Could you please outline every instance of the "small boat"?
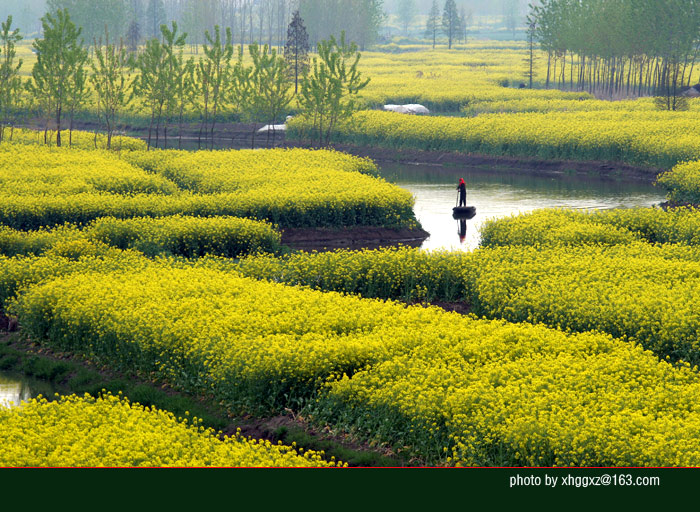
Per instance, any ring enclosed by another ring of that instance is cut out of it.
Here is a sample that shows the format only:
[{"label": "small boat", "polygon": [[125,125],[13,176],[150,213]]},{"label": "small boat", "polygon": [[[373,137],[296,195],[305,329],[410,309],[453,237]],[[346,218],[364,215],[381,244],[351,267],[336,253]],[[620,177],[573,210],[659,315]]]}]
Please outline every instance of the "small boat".
[{"label": "small boat", "polygon": [[476,216],[476,207],[472,206],[466,207],[457,207],[453,208],[453,218],[458,219],[465,219],[469,220]]}]

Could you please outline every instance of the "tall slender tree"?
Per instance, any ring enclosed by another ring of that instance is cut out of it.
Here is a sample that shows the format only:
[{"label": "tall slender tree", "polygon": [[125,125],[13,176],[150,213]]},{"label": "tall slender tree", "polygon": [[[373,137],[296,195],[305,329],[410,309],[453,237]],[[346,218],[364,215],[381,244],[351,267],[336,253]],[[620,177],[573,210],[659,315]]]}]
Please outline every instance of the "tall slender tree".
[{"label": "tall slender tree", "polygon": [[[244,53],[239,48],[238,57],[232,68],[227,84],[226,93],[227,99],[233,109],[239,116],[242,121],[247,122],[254,122],[256,119],[256,112],[254,102],[255,93],[253,81],[253,66],[244,64]],[[254,149],[255,141],[255,132],[253,132],[252,146]]]},{"label": "tall slender tree", "polygon": [[284,57],[287,63],[289,76],[293,80],[295,88],[295,94],[297,94],[300,80],[309,70],[309,40],[305,25],[298,9],[294,13],[287,32],[287,41],[284,50]]},{"label": "tall slender tree", "polygon": [[73,105],[84,78],[83,72],[87,57],[87,52],[83,46],[80,29],[75,26],[67,10],[60,10],[54,13],[48,13],[42,18],[43,38],[34,41],[33,46],[37,59],[32,71],[32,79],[28,86],[30,92],[41,106],[45,116],[45,143],[51,117],[55,123],[57,146],[61,146],[61,132],[64,109]]},{"label": "tall slender tree", "polygon": [[143,3],[143,0],[131,0],[128,13],[129,19],[126,30],[126,41],[129,49],[132,53],[136,52],[143,38],[144,32],[144,23],[145,11]]},{"label": "tall slender tree", "polygon": [[408,28],[414,20],[416,13],[416,9],[415,0],[399,0],[398,5],[398,18],[404,30],[404,34],[408,35]]},{"label": "tall slender tree", "polygon": [[472,21],[472,15],[471,11],[467,11],[463,5],[460,8],[459,23],[460,29],[459,38],[466,44],[468,37],[468,28]]},{"label": "tall slender tree", "polygon": [[350,9],[353,22],[349,28],[354,31],[354,36],[351,40],[356,41],[360,50],[364,50],[379,39],[380,28],[386,20],[386,13],[383,8],[383,0],[359,0],[359,8],[353,8],[351,2]]},{"label": "tall slender tree", "polygon": [[126,39],[128,46],[129,51],[133,53],[137,51],[142,38],[141,28],[141,24],[135,19],[130,22],[128,27],[126,35]]},{"label": "tall slender tree", "polygon": [[289,93],[291,85],[288,79],[286,59],[282,56],[278,55],[276,50],[265,45],[261,47],[254,42],[249,48],[249,52],[253,65],[251,78],[253,93],[251,100],[251,104],[258,120],[274,126],[287,106],[291,101],[292,97]]},{"label": "tall slender tree", "polygon": [[536,21],[528,16],[527,23],[527,30],[528,52],[526,77],[528,81],[529,87],[531,89],[533,88],[533,84],[535,72],[536,53],[535,42],[536,33],[537,28]]},{"label": "tall slender tree", "polygon": [[130,6],[128,0],[48,0],[47,5],[49,12],[66,9],[68,10],[75,24],[82,29],[82,35],[89,46],[102,36],[106,30],[118,38],[124,35],[128,27]]},{"label": "tall slender tree", "polygon": [[299,9],[309,34],[309,38],[312,46],[332,35],[337,38],[341,32],[345,31],[347,40],[356,42],[361,50],[377,41],[379,37],[381,27],[386,18],[383,6],[383,0],[299,0]]},{"label": "tall slender tree", "polygon": [[[540,47],[547,55],[546,87],[553,85],[563,88],[583,90],[605,97],[655,94],[661,90],[672,91],[689,85],[694,76],[693,71],[700,48],[700,0],[588,0],[584,2],[571,0],[541,0],[530,5],[530,18],[536,22],[536,39]],[[674,86],[675,79],[668,80],[669,75],[679,78]]]},{"label": "tall slender tree", "polygon": [[303,79],[299,102],[305,115],[312,119],[314,128],[310,138],[318,140],[319,144],[329,144],[335,127],[340,122],[349,118],[357,107],[357,94],[368,85],[370,79],[364,79],[358,67],[361,56],[355,43],[347,43],[343,32],[339,41],[332,37],[327,41],[323,41],[318,44],[318,57],[314,57],[310,73]]},{"label": "tall slender tree", "polygon": [[164,53],[164,59],[162,68],[160,71],[164,85],[163,91],[165,96],[165,102],[163,116],[164,147],[167,149],[168,145],[168,129],[179,109],[180,102],[183,99],[178,96],[181,82],[184,78],[185,74],[184,48],[186,43],[187,33],[180,33],[176,22],[172,20],[170,29],[165,25],[161,26],[162,42]]},{"label": "tall slender tree", "polygon": [[454,41],[458,36],[460,31],[460,16],[456,5],[455,0],[446,0],[443,12],[442,21],[442,29],[448,40],[448,48],[451,49]]},{"label": "tall slender tree", "polygon": [[519,0],[503,0],[503,13],[504,23],[507,29],[512,33],[513,37],[515,37],[515,32],[518,26],[520,15],[520,11]]},{"label": "tall slender tree", "polygon": [[112,141],[119,117],[130,101],[132,97],[127,93],[131,87],[131,81],[128,52],[123,43],[115,44],[110,42],[108,33],[106,33],[104,43],[100,40],[94,40],[94,58],[90,63],[91,70],[90,81],[95,91],[99,116],[107,135],[107,149],[112,149]]},{"label": "tall slender tree", "polygon": [[185,75],[183,52],[187,34],[178,33],[178,25],[173,21],[170,29],[165,25],[161,25],[161,38],[150,39],[136,61],[137,75],[133,85],[134,95],[140,98],[150,113],[150,119],[147,143],[149,150],[153,144],[152,136],[155,128],[155,147],[159,146],[161,127],[163,127],[165,136],[164,144],[167,148],[167,134],[168,124],[178,109],[178,98],[179,82]]},{"label": "tall slender tree", "polygon": [[0,143],[4,139],[6,127],[12,124],[13,118],[20,105],[22,81],[19,72],[23,63],[22,59],[16,59],[16,44],[21,41],[22,37],[18,28],[12,29],[13,17],[8,15],[7,20],[1,24],[0,29]]},{"label": "tall slender tree", "polygon": [[215,128],[220,109],[225,106],[227,99],[225,88],[232,71],[232,61],[234,54],[232,35],[230,28],[226,30],[224,38],[222,36],[221,29],[218,25],[214,27],[213,36],[209,31],[205,31],[204,57],[194,64],[194,79],[192,83],[192,102],[200,114],[199,147],[202,143],[202,134],[210,138],[210,149],[213,149]]},{"label": "tall slender tree", "polygon": [[147,37],[153,38],[157,38],[161,36],[160,27],[166,23],[166,14],[163,0],[148,0],[148,3],[145,15],[146,19],[146,31]]},{"label": "tall slender tree", "polygon": [[88,53],[85,49],[82,56],[73,62],[72,71],[66,84],[68,113],[69,117],[69,146],[72,146],[72,137],[74,129],[74,122],[76,113],[85,106],[90,97],[90,91],[87,86],[88,80]]},{"label": "tall slender tree", "polygon": [[430,11],[428,17],[426,24],[426,36],[432,39],[432,46],[434,50],[436,46],[437,37],[440,30],[441,24],[440,11],[437,0],[433,0],[432,6]]},{"label": "tall slender tree", "polygon": [[[143,107],[149,111],[150,118],[147,141],[147,148],[151,148],[154,128],[159,125],[163,107],[166,100],[165,95],[165,85],[163,81],[162,67],[164,66],[164,51],[159,39],[153,38],[147,41],[145,47],[139,55],[136,63],[137,77],[133,85],[133,95],[140,99]],[[155,122],[158,117],[158,123]]]}]

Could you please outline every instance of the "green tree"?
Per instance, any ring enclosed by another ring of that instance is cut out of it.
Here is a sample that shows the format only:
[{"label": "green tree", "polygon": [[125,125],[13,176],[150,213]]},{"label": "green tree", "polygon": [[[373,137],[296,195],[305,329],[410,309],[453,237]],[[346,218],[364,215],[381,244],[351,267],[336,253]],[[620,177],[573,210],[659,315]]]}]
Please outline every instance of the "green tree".
[{"label": "green tree", "polygon": [[[239,49],[237,59],[231,70],[225,91],[227,101],[243,122],[254,122],[257,116],[256,107],[254,104],[254,98],[257,94],[254,88],[253,71],[253,67],[245,64],[243,57],[243,51]],[[253,149],[255,142],[255,133],[254,131],[252,142]]]},{"label": "green tree", "polygon": [[172,22],[171,30],[165,25],[161,25],[161,39],[154,38],[147,41],[145,48],[136,61],[137,77],[133,85],[133,93],[142,100],[144,107],[149,110],[150,119],[147,143],[150,150],[153,140],[153,133],[155,128],[155,146],[158,147],[162,125],[164,133],[164,144],[167,148],[167,137],[168,123],[177,112],[179,103],[184,101],[184,94],[181,98],[178,93],[181,87],[180,82],[185,76],[185,67],[183,55],[187,34],[178,34],[178,27],[176,22]]},{"label": "green tree", "polygon": [[468,28],[472,21],[472,15],[471,11],[467,11],[463,5],[460,9],[460,13],[459,26],[460,26],[459,37],[465,44],[468,38]]},{"label": "green tree", "polygon": [[665,62],[665,68],[662,73],[655,92],[654,102],[658,110],[681,111],[689,110],[689,105],[688,98],[682,94],[683,82],[683,76],[682,71],[683,67],[683,63],[676,60],[670,60]]},{"label": "green tree", "polygon": [[71,15],[75,24],[82,29],[82,34],[88,45],[97,40],[107,31],[117,37],[121,37],[125,34],[128,24],[130,7],[125,0],[48,0],[47,5],[49,12],[67,9]]},{"label": "green tree", "polygon": [[213,37],[209,31],[205,31],[205,42],[203,47],[204,57],[195,64],[193,69],[194,73],[190,95],[191,101],[200,115],[199,145],[201,149],[202,135],[210,136],[210,148],[213,149],[216,120],[220,110],[226,101],[225,87],[232,71],[232,62],[234,51],[231,29],[226,29],[225,40],[222,36],[220,27],[216,25]]},{"label": "green tree", "polygon": [[400,22],[404,29],[404,33],[408,35],[408,28],[414,20],[416,13],[416,9],[415,0],[399,0],[398,5],[398,18]]},{"label": "green tree", "polygon": [[16,60],[16,44],[23,39],[18,29],[12,29],[12,16],[8,16],[7,20],[1,24],[0,31],[0,142],[3,141],[6,127],[13,124],[13,118],[20,104],[22,83],[19,71],[23,63],[22,59]]},{"label": "green tree", "polygon": [[515,32],[518,26],[520,14],[519,9],[519,0],[503,0],[503,9],[504,23],[507,29],[512,32],[513,37],[515,37]]},{"label": "green tree", "polygon": [[310,42],[315,45],[320,41],[331,36],[336,36],[344,31],[348,40],[356,42],[362,50],[372,44],[378,39],[380,29],[386,18],[383,6],[383,0],[299,0],[299,10],[308,30]]},{"label": "green tree", "polygon": [[588,0],[584,2],[572,0],[541,0],[530,5],[530,19],[536,23],[536,39],[541,49],[547,53],[546,88],[553,84],[572,89],[586,90],[600,96],[615,97],[654,94],[666,89],[666,102],[673,104],[674,91],[690,84],[700,48],[700,0]]},{"label": "green tree", "polygon": [[261,47],[255,43],[249,46],[250,57],[253,63],[252,76],[251,74],[253,93],[250,103],[259,121],[274,125],[278,120],[291,101],[292,97],[290,93],[291,83],[288,78],[287,69],[287,64],[284,57],[280,56],[274,48],[270,49],[267,45]]},{"label": "green tree", "polygon": [[121,113],[128,105],[131,99],[128,91],[131,87],[131,79],[129,67],[129,53],[122,43],[118,45],[110,43],[108,34],[106,34],[104,47],[101,40],[94,40],[94,59],[90,62],[91,69],[90,80],[96,95],[99,117],[107,134],[107,149],[111,149],[113,136]]},{"label": "green tree", "polygon": [[182,150],[182,144],[183,126],[185,110],[188,104],[191,103],[191,96],[192,92],[195,88],[195,83],[192,78],[195,67],[195,59],[192,57],[184,61],[181,54],[178,58],[177,68],[181,69],[181,73],[177,76],[174,91],[175,92],[174,99],[178,113],[178,148]]},{"label": "green tree", "polygon": [[332,37],[327,41],[323,41],[318,44],[318,57],[314,57],[310,73],[303,79],[299,101],[304,114],[313,120],[312,142],[316,137],[320,145],[330,143],[333,130],[338,123],[349,118],[357,107],[357,94],[368,85],[370,79],[364,79],[357,68],[361,57],[356,44],[347,44],[344,32],[339,41]]},{"label": "green tree", "polygon": [[158,38],[160,35],[160,27],[166,23],[166,14],[163,0],[148,0],[147,8],[145,13],[146,19],[146,31],[147,37],[154,38]]},{"label": "green tree", "polygon": [[152,142],[152,137],[156,119],[162,111],[165,100],[164,90],[166,85],[163,83],[161,70],[164,58],[162,45],[158,39],[153,38],[147,41],[142,53],[140,53],[136,62],[137,77],[133,85],[133,94],[142,101],[142,106],[149,111],[150,119],[148,131],[147,145],[150,150]]},{"label": "green tree", "polygon": [[435,50],[436,44],[437,36],[440,30],[441,22],[440,14],[440,10],[438,5],[437,0],[433,0],[432,6],[430,11],[428,17],[426,24],[426,36],[432,39],[432,46]]},{"label": "green tree", "polygon": [[168,144],[168,128],[174,117],[178,113],[181,104],[184,100],[184,97],[179,97],[178,93],[181,82],[185,76],[184,46],[186,45],[187,33],[178,34],[178,27],[177,23],[173,21],[170,29],[165,25],[161,26],[162,42],[164,53],[164,57],[163,66],[161,70],[162,81],[164,84],[163,91],[165,95],[165,106],[163,118],[164,146],[167,150]]},{"label": "green tree", "polygon": [[297,9],[294,13],[287,32],[287,41],[284,50],[284,56],[287,62],[290,79],[294,80],[295,90],[297,95],[299,82],[302,76],[309,71],[309,38],[302,17]]},{"label": "green tree", "polygon": [[375,43],[379,37],[380,28],[386,20],[386,14],[383,8],[383,0],[359,0],[359,6],[355,7],[351,1],[350,6],[350,12],[354,14],[354,22],[349,26],[356,31],[352,40],[356,41],[359,46],[362,50]]},{"label": "green tree", "polygon": [[126,40],[130,52],[135,53],[137,50],[143,38],[143,33],[145,13],[142,0],[130,0],[128,15],[129,15],[129,20],[126,26]]},{"label": "green tree", "polygon": [[135,53],[138,49],[142,37],[141,32],[141,26],[139,22],[135,19],[130,22],[127,31],[126,36],[126,40],[128,44],[128,48],[130,52]]},{"label": "green tree", "polygon": [[61,136],[62,122],[65,108],[74,108],[80,97],[84,92],[84,69],[87,58],[87,53],[80,38],[81,30],[73,23],[67,10],[60,10],[53,14],[49,13],[42,17],[43,39],[34,40],[33,46],[37,59],[32,71],[32,79],[28,86],[29,92],[35,97],[43,112],[45,120],[45,143],[51,118],[55,123],[57,146],[61,146]]},{"label": "green tree", "polygon": [[528,52],[526,78],[528,80],[529,88],[532,89],[534,80],[536,56],[535,40],[537,29],[536,21],[528,16],[527,22],[528,24],[527,36],[528,46]]},{"label": "green tree", "polygon": [[90,91],[87,86],[88,78],[88,72],[87,68],[88,58],[87,50],[83,50],[81,57],[74,61],[67,85],[67,95],[69,114],[69,146],[72,146],[72,136],[74,128],[74,121],[76,112],[86,105],[90,98]]},{"label": "green tree", "polygon": [[455,0],[446,0],[443,12],[442,21],[442,29],[448,40],[448,48],[451,49],[453,42],[458,36],[460,32],[460,16],[456,5]]}]

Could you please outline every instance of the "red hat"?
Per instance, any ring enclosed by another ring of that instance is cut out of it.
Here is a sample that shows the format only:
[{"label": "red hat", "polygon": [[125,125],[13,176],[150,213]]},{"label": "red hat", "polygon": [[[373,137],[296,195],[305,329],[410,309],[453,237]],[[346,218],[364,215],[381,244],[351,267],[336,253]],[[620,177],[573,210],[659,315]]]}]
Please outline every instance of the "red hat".
[{"label": "red hat", "polygon": [[465,184],[465,182],[463,178],[460,178],[459,184],[462,185],[460,184]]}]

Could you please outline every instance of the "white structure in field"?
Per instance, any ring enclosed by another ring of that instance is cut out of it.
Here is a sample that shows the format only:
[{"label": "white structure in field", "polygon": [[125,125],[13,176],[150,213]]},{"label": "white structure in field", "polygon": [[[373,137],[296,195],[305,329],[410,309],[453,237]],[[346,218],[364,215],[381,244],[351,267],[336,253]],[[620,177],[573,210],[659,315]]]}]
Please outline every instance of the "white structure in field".
[{"label": "white structure in field", "polygon": [[394,105],[390,104],[384,106],[384,110],[403,114],[416,115],[427,115],[431,113],[425,106],[418,104]]},{"label": "white structure in field", "polygon": [[[267,125],[259,129],[257,133],[269,133],[282,132],[286,132],[287,127],[286,123],[279,125]],[[294,116],[287,116],[286,122],[289,122]]]},{"label": "white structure in field", "polygon": [[282,124],[280,125],[267,125],[258,130],[258,133],[269,133],[282,132],[286,132],[287,126],[286,124]]}]

